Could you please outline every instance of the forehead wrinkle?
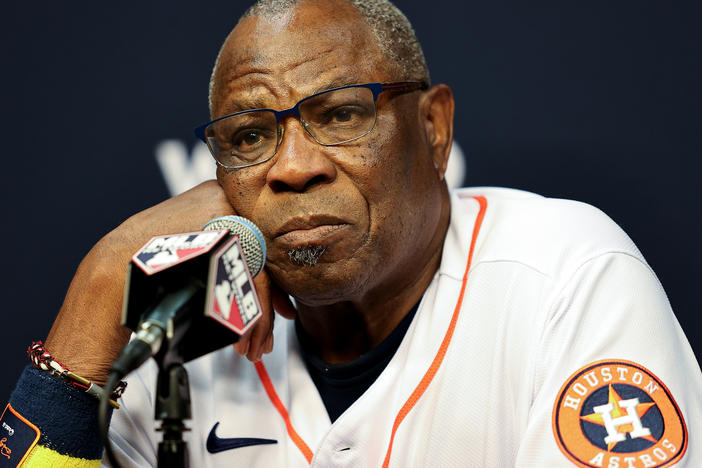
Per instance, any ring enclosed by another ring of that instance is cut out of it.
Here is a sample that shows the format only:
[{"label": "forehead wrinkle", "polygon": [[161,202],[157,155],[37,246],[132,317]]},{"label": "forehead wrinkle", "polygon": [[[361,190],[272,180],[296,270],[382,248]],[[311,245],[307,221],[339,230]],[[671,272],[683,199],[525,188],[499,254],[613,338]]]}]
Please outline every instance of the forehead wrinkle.
[{"label": "forehead wrinkle", "polygon": [[[269,23],[258,18],[249,18],[237,26],[228,39],[229,45],[223,55],[219,76],[222,93],[218,114],[228,108],[233,112],[255,108],[271,108],[279,110],[293,106],[295,102],[314,93],[346,85],[391,80],[394,74],[389,72],[387,65],[375,42],[361,31],[365,27],[347,18],[341,18],[335,23],[319,24],[319,18],[308,15],[301,15],[283,28],[271,28]],[[356,23],[349,27],[348,21]]]},{"label": "forehead wrinkle", "polygon": [[323,59],[337,50],[337,46],[332,44],[322,49],[315,48],[313,52],[300,44],[280,48],[275,46],[276,42],[272,40],[262,48],[246,48],[233,51],[229,54],[231,63],[231,73],[234,79],[255,72],[271,75],[290,73],[307,64]]},{"label": "forehead wrinkle", "polygon": [[268,83],[270,80],[267,74],[259,70],[253,70],[243,75],[231,76],[222,84],[224,91],[223,99],[219,107],[221,114],[228,114],[245,110],[271,107],[271,95],[275,99],[279,98],[276,92],[275,87]]},{"label": "forehead wrinkle", "polygon": [[[292,82],[291,76],[295,76],[299,68],[306,65],[314,66],[316,61],[321,60],[336,50],[333,46],[315,53],[313,57],[300,57],[299,60],[288,63],[282,61],[278,62],[271,55],[260,53],[246,54],[233,65],[231,70],[226,77],[222,77],[223,84],[229,95],[234,94],[236,88],[264,87],[277,98],[283,97],[276,93],[276,88],[284,89],[286,86],[277,86],[275,82],[277,76],[283,76],[283,82]],[[254,86],[245,83],[252,82]],[[261,102],[259,99],[254,102]],[[320,73],[315,73],[316,77]]]},{"label": "forehead wrinkle", "polygon": [[270,108],[275,108],[275,106],[271,104],[271,99],[266,97],[267,93],[261,92],[253,94],[244,94],[230,93],[231,98],[226,101],[222,107],[223,113],[225,114],[229,114],[246,110]]},{"label": "forehead wrinkle", "polygon": [[[358,76],[354,67],[336,67],[318,75],[316,83],[305,80],[303,85],[299,87],[288,83],[295,80],[286,80],[286,84],[278,86],[266,82],[271,82],[271,77],[263,73],[254,72],[228,80],[225,84],[227,98],[224,102],[222,109],[226,114],[252,109],[269,108],[280,110],[286,107],[292,107],[296,102],[313,94],[335,88],[368,82],[368,78],[363,79]],[[255,80],[256,84],[247,84],[246,81]]]},{"label": "forehead wrinkle", "polygon": [[299,99],[325,90],[348,85],[379,81],[378,78],[388,76],[383,67],[373,67],[357,52],[349,56],[344,52],[339,56],[339,49],[335,47],[330,47],[307,59],[281,69],[283,81]]},{"label": "forehead wrinkle", "polygon": [[[304,54],[297,60],[284,65],[279,68],[279,71],[281,74],[294,72],[299,68],[305,65],[313,63],[318,60],[323,60],[327,56],[337,50],[337,48],[333,46],[318,51],[315,51],[312,57]],[[266,58],[270,60],[270,55]]]}]

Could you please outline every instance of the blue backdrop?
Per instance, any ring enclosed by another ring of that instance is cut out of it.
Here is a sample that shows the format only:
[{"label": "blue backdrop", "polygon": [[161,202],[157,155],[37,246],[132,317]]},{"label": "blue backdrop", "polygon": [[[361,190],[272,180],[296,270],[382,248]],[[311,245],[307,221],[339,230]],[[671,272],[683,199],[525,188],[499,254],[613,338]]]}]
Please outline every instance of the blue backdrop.
[{"label": "blue backdrop", "polygon": [[[413,0],[399,3],[415,26],[435,81],[452,85],[457,103],[455,138],[465,154],[466,184],[511,186],[551,196],[580,199],[602,208],[629,233],[659,276],[699,359],[702,348],[702,332],[697,317],[702,309],[699,295],[702,231],[699,206],[702,193],[698,179],[701,122],[700,7],[692,2],[597,1],[591,2],[473,2]],[[0,328],[3,370],[0,387],[0,402],[5,402],[26,360],[25,350],[32,340],[44,339],[80,259],[99,238],[131,214],[156,203],[213,171],[209,157],[196,142],[191,128],[208,119],[206,93],[211,66],[221,43],[248,2],[230,1],[189,2],[176,0],[105,6],[99,2],[13,2],[4,6],[0,30],[3,46],[2,77],[3,213],[2,243],[6,253],[2,285],[6,297]]]}]

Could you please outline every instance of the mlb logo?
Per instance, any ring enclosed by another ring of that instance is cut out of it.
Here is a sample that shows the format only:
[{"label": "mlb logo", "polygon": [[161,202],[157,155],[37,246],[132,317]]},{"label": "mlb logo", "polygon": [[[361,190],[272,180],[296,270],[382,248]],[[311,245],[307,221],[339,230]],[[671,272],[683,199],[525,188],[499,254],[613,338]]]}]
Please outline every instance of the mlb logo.
[{"label": "mlb logo", "polygon": [[227,234],[227,230],[214,230],[205,232],[195,232],[171,235],[154,236],[132,257],[132,261],[137,265],[149,276],[208,252]]},{"label": "mlb logo", "polygon": [[213,255],[210,266],[211,269],[208,282],[206,306],[206,314],[241,335],[245,334],[262,316],[262,310],[254,286],[252,277],[245,260],[243,250],[236,235],[228,241]]}]

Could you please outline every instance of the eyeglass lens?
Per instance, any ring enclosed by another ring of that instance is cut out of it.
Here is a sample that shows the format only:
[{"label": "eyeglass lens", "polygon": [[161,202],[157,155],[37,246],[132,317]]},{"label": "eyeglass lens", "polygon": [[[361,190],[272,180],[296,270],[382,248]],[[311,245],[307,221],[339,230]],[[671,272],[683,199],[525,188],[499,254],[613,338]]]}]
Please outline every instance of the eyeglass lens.
[{"label": "eyeglass lens", "polygon": [[[373,93],[370,89],[362,87],[351,87],[316,94],[300,102],[299,111],[303,126],[309,135],[319,143],[325,145],[339,144],[359,138],[371,131],[375,124],[375,105]],[[210,148],[220,164],[232,168],[249,165],[265,161],[274,155],[282,132],[279,132],[275,113],[267,110],[259,110],[239,113],[213,123],[206,128],[205,133]]]}]

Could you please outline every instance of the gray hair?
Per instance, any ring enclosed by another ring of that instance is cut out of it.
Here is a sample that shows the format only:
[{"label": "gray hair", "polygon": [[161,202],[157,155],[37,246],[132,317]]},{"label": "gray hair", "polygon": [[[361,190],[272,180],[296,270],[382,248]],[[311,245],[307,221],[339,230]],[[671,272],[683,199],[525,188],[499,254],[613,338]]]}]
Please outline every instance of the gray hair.
[{"label": "gray hair", "polygon": [[[388,0],[344,0],[356,8],[372,30],[380,49],[388,59],[395,63],[400,71],[400,76],[396,79],[407,81],[423,81],[430,85],[430,75],[423,52],[412,26],[404,14],[393,4]],[[302,0],[258,0],[255,4],[247,9],[240,19],[252,16],[275,17],[289,10]],[[212,73],[209,85],[209,105],[212,110],[212,95],[214,84],[214,78],[221,53],[220,48]]]},{"label": "gray hair", "polygon": [[316,245],[307,245],[305,246],[300,246],[294,249],[289,249],[287,252],[292,263],[296,265],[307,266],[315,266],[322,255],[326,250],[326,246]]}]

